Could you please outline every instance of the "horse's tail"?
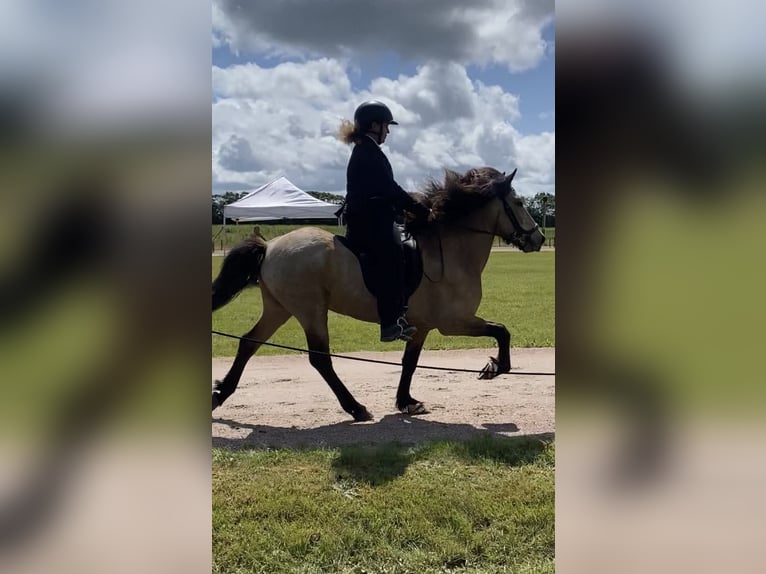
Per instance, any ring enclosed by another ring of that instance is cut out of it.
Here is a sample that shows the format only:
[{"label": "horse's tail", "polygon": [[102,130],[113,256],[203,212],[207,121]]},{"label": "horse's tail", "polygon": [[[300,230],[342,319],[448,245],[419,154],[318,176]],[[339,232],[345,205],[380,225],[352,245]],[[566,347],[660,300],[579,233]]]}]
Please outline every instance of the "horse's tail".
[{"label": "horse's tail", "polygon": [[266,251],[266,243],[262,238],[255,236],[248,238],[228,253],[225,258],[218,276],[212,283],[212,310],[214,311],[222,307],[232,300],[237,294],[250,284],[256,283],[260,272],[260,268]]}]

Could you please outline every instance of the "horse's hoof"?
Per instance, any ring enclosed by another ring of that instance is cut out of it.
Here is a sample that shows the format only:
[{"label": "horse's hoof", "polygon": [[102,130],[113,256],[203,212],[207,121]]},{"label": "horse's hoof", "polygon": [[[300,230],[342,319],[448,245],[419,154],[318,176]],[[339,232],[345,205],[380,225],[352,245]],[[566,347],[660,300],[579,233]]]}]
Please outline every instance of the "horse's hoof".
[{"label": "horse's hoof", "polygon": [[356,423],[357,422],[363,422],[373,420],[373,416],[365,407],[360,405],[359,409],[356,409],[351,413]]},{"label": "horse's hoof", "polygon": [[416,402],[407,405],[399,409],[402,414],[409,415],[415,415],[428,414],[429,412],[425,406],[422,402]]},{"label": "horse's hoof", "polygon": [[495,377],[499,374],[499,364],[497,360],[493,357],[489,357],[489,361],[480,372],[478,378],[479,380],[486,379],[491,379]]},{"label": "horse's hoof", "polygon": [[501,365],[495,357],[489,357],[489,361],[480,372],[478,379],[492,379],[501,374],[508,373],[510,372],[510,365]]},{"label": "horse's hoof", "polygon": [[219,398],[220,394],[220,391],[213,391],[212,394],[212,410],[214,410],[219,406],[220,406],[221,402]]}]

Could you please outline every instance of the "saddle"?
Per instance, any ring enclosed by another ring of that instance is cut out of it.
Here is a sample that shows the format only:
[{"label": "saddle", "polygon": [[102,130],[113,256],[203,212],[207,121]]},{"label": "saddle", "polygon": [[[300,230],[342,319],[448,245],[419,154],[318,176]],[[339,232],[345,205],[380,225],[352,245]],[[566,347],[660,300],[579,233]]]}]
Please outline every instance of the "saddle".
[{"label": "saddle", "polygon": [[[422,279],[423,271],[422,254],[414,237],[406,233],[403,225],[397,225],[400,231],[405,265],[405,303],[418,287]],[[372,257],[357,245],[344,236],[336,235],[336,239],[356,256],[360,263],[364,283],[370,293],[377,297],[379,292],[377,283],[379,274]]]}]

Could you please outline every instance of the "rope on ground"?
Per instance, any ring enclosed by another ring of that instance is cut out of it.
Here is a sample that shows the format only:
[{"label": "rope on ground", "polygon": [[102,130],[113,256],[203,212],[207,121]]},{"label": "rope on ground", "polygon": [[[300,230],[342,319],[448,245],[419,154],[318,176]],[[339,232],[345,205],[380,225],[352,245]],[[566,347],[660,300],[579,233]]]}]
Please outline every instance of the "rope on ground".
[{"label": "rope on ground", "polygon": [[[304,349],[273,343],[262,341],[247,337],[234,335],[212,329],[212,334],[239,340],[243,340],[263,345],[305,353],[313,353],[320,355],[343,359],[402,367],[401,363],[343,355],[318,351],[311,351]],[[418,365],[417,369],[424,369],[455,372],[461,372],[481,374],[481,370],[431,366],[424,366]],[[545,376],[555,376],[555,372],[545,372],[511,371],[511,372],[501,374],[512,375]]]}]

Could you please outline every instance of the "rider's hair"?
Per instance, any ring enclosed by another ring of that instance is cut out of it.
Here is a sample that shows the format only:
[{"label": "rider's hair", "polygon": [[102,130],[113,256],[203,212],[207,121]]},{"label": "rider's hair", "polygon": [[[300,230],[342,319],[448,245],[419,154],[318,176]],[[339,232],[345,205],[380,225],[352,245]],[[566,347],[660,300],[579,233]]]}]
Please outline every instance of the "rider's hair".
[{"label": "rider's hair", "polygon": [[343,143],[348,144],[356,143],[364,134],[359,130],[357,125],[354,122],[344,119],[338,130],[338,137]]}]

